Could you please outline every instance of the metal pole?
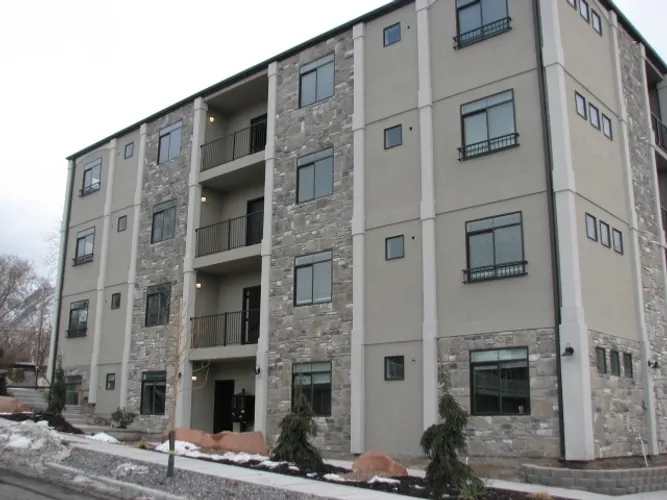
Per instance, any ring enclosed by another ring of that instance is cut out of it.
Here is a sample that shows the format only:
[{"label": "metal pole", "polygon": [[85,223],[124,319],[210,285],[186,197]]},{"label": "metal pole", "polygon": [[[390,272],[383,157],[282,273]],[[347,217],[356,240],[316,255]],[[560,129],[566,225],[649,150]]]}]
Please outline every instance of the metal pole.
[{"label": "metal pole", "polygon": [[43,359],[42,361],[41,350],[42,341],[43,323],[44,306],[45,298],[45,288],[43,284],[42,286],[39,317],[38,337],[37,342],[37,349],[35,354],[36,372],[36,379],[35,384],[38,385],[39,373]]},{"label": "metal pole", "polygon": [[167,473],[167,477],[174,477],[174,467],[175,445],[175,430],[170,430],[168,435],[169,443],[169,452]]}]

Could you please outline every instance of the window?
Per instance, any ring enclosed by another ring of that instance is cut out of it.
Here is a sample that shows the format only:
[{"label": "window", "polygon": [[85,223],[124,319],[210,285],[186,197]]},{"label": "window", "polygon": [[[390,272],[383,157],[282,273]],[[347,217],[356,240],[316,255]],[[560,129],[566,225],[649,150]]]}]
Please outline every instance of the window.
[{"label": "window", "polygon": [[507,31],[510,29],[510,19],[508,16],[507,0],[456,0],[457,12],[457,32],[458,36],[454,38],[455,44],[454,48],[459,48]]},{"label": "window", "polygon": [[596,362],[597,372],[600,374],[606,374],[607,372],[606,356],[606,352],[604,348],[596,347],[595,351],[596,353]]},{"label": "window", "polygon": [[166,379],[166,371],[155,371],[153,372],[144,372],[142,375],[141,398],[141,414],[148,415],[163,415],[165,411]]},{"label": "window", "polygon": [[400,23],[397,23],[385,28],[383,32],[383,37],[384,41],[383,43],[385,47],[392,44],[399,42],[401,39],[401,30]]},{"label": "window", "polygon": [[602,221],[600,221],[600,241],[602,245],[608,248],[612,247],[611,246],[610,237],[610,229],[608,224]]},{"label": "window", "polygon": [[110,373],[106,374],[106,390],[115,390],[115,374],[113,373]]},{"label": "window", "polygon": [[82,337],[86,336],[87,326],[88,304],[88,300],[83,300],[81,301],[73,302],[70,307],[69,321],[67,333],[68,338]]},{"label": "window", "polygon": [[623,249],[623,239],[622,234],[619,230],[615,229],[612,230],[613,241],[613,245],[614,251],[615,251],[620,254],[623,254],[624,250]]},{"label": "window", "polygon": [[101,173],[102,159],[100,158],[84,165],[82,190],[80,190],[80,196],[85,196],[99,190],[101,185]]},{"label": "window", "polygon": [[620,376],[620,361],[619,352],[614,350],[610,350],[610,374],[616,376]]},{"label": "window", "polygon": [[332,96],[334,93],[334,55],[333,53],[312,62],[304,65],[300,69],[299,106],[304,107]]},{"label": "window", "polygon": [[629,378],[633,378],[633,368],[632,355],[629,353],[624,353],[623,356],[623,361],[624,377]]},{"label": "window", "polygon": [[581,16],[588,22],[589,20],[589,8],[588,4],[586,0],[580,0],[579,3],[579,11]]},{"label": "window", "polygon": [[171,288],[171,284],[165,284],[148,287],[147,292],[145,322],[147,327],[167,324],[169,322],[170,300]]},{"label": "window", "polygon": [[461,112],[463,142],[464,146],[459,149],[459,160],[477,156],[517,145],[517,134],[515,128],[513,90],[505,92],[462,105]]},{"label": "window", "polygon": [[602,35],[602,25],[600,16],[593,9],[591,12],[592,24],[593,28],[598,34]]},{"label": "window", "polygon": [[402,145],[402,125],[397,125],[384,130],[384,148],[387,149]]},{"label": "window", "polygon": [[330,148],[313,154],[302,157],[297,160],[297,203],[299,203],[326,196],[331,195],[333,191],[333,149]]},{"label": "window", "polygon": [[113,310],[118,309],[120,308],[121,300],[121,294],[119,293],[113,293],[111,297],[111,309]]},{"label": "window", "polygon": [[404,380],[404,356],[390,356],[384,358],[384,377],[385,381],[397,381]]},{"label": "window", "polygon": [[386,244],[385,255],[386,260],[390,260],[399,259],[404,257],[404,235],[399,235],[401,236],[397,236],[386,238],[385,243]]},{"label": "window", "polygon": [[513,415],[530,414],[530,384],[528,354],[527,347],[506,349],[475,351],[471,352],[470,370],[471,376],[471,415]]},{"label": "window", "polygon": [[170,201],[155,206],[154,209],[152,229],[151,239],[151,243],[156,243],[174,238],[175,234],[176,212],[176,205],[174,201]]},{"label": "window", "polygon": [[600,129],[600,121],[599,112],[598,108],[590,103],[589,104],[589,116],[590,122],[595,128]]},{"label": "window", "polygon": [[602,128],[604,135],[610,139],[612,139],[613,138],[611,121],[606,115],[602,114]]},{"label": "window", "polygon": [[592,240],[598,241],[597,230],[597,221],[595,217],[587,213],[586,216],[586,229],[587,237]]},{"label": "window", "polygon": [[182,122],[178,122],[160,130],[159,134],[158,157],[158,164],[164,163],[180,156]]},{"label": "window", "polygon": [[117,232],[122,232],[126,230],[127,226],[127,216],[119,216],[117,222]]},{"label": "window", "polygon": [[294,304],[298,306],[320,303],[330,302],[332,299],[332,251],[328,251],[299,257],[295,258],[295,281]]},{"label": "window", "polygon": [[570,5],[574,8],[576,8],[576,0],[567,0]]},{"label": "window", "polygon": [[77,234],[76,248],[75,251],[74,265],[78,265],[90,262],[93,260],[93,256],[95,233],[95,228],[89,228],[89,229],[82,231]]},{"label": "window", "polygon": [[469,283],[493,279],[526,275],[526,264],[523,253],[522,217],[520,212],[468,222],[466,224],[467,250],[467,259],[468,269],[464,270],[464,283]]},{"label": "window", "polygon": [[133,156],[134,144],[135,143],[131,142],[127,144],[126,143],[124,150],[124,158],[127,159],[132,157]]},{"label": "window", "polygon": [[308,363],[294,364],[292,370],[292,404],[294,409],[295,396],[298,390],[311,407],[314,414],[318,416],[331,416],[331,384],[332,380],[331,373],[331,366],[330,362],[318,362],[316,363]]},{"label": "window", "polygon": [[575,91],[576,109],[578,114],[585,119],[587,118],[586,107],[586,101],[584,97],[580,94],[576,92]]}]

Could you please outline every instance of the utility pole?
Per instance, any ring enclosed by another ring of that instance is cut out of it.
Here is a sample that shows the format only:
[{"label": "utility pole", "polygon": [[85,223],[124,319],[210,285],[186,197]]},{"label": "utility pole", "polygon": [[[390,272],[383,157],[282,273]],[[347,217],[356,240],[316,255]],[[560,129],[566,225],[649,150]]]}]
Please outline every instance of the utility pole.
[{"label": "utility pole", "polygon": [[45,287],[46,286],[42,285],[40,305],[39,320],[38,334],[37,343],[37,350],[35,354],[35,364],[37,365],[36,372],[36,384],[39,378],[39,370],[41,367],[42,362],[41,349],[42,340],[43,324],[44,309],[45,301]]}]

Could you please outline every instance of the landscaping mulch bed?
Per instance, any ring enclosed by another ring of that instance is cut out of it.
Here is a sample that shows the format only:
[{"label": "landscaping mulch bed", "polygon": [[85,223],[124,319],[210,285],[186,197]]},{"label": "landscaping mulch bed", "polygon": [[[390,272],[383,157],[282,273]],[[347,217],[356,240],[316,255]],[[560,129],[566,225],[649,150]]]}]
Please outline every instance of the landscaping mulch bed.
[{"label": "landscaping mulch bed", "polygon": [[85,433],[78,428],[72,425],[61,415],[45,412],[23,412],[21,413],[16,413],[0,415],[0,418],[16,422],[21,422],[29,420],[34,422],[47,421],[49,426],[50,427],[59,432],[80,435]]}]

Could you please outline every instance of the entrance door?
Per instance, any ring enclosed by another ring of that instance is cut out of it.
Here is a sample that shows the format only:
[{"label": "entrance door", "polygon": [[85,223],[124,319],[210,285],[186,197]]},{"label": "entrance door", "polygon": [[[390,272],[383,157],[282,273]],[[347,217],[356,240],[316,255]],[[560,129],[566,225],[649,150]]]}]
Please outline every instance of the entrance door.
[{"label": "entrance door", "polygon": [[261,242],[263,230],[263,221],[264,197],[248,201],[247,204],[246,231],[246,246],[257,244]]},{"label": "entrance door", "polygon": [[259,334],[260,309],[261,293],[261,286],[255,286],[253,287],[245,288],[243,292],[243,309],[244,313],[243,332],[243,344],[254,344],[258,342]]},{"label": "entrance door", "polygon": [[266,127],[267,119],[267,115],[265,114],[252,119],[251,118],[250,135],[250,155],[261,151],[265,148],[267,131]]},{"label": "entrance door", "polygon": [[82,384],[82,375],[76,375],[72,376],[66,376],[66,405],[80,405],[79,396],[81,390]]},{"label": "entrance door", "polygon": [[234,380],[215,380],[214,406],[213,425],[213,433],[233,430],[232,413],[232,401],[234,394]]}]

